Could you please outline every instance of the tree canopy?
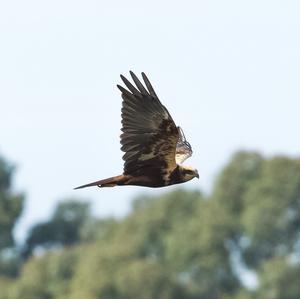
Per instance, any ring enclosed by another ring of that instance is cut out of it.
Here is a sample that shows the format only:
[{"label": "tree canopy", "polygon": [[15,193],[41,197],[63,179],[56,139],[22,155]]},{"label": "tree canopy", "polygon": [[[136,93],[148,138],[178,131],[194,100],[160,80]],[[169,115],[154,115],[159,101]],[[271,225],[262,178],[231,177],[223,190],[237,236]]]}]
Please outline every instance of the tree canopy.
[{"label": "tree canopy", "polygon": [[45,248],[43,249],[72,245],[79,242],[81,231],[88,222],[91,221],[90,207],[88,203],[76,201],[77,200],[68,199],[58,204],[49,221],[39,223],[32,227],[26,240],[25,247],[23,250],[23,255],[26,259],[31,255],[35,248]]},{"label": "tree canopy", "polygon": [[14,167],[2,158],[0,156],[0,274],[11,276],[13,276],[17,274],[19,263],[19,261],[14,251],[15,241],[13,235],[13,230],[18,219],[22,213],[24,200],[24,195],[20,193],[14,192],[12,191],[13,181]]},{"label": "tree canopy", "polygon": [[[91,216],[88,205],[82,202],[68,201],[60,203],[48,222],[37,224],[29,233],[27,240],[33,254],[24,264],[20,275],[15,279],[4,277],[0,278],[0,299],[77,299],[81,298],[90,299],[149,299],[153,298],[170,299],[295,299],[300,297],[300,159],[281,156],[266,158],[257,152],[243,152],[235,153],[219,174],[209,195],[205,195],[198,191],[180,189],[170,192],[166,190],[158,197],[141,196],[133,202],[131,212],[123,219],[96,219]],[[257,284],[248,284],[245,272],[251,270],[257,280]],[[40,256],[33,255],[35,246],[43,246],[44,254]],[[60,246],[46,246],[46,244],[59,244]]]}]

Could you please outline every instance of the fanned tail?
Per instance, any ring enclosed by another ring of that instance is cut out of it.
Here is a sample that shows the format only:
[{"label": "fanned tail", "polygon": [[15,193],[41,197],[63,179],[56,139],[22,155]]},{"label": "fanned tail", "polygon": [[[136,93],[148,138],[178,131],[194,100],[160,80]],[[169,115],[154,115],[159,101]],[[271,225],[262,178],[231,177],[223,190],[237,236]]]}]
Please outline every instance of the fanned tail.
[{"label": "fanned tail", "polygon": [[101,180],[90,183],[80,186],[79,186],[73,189],[79,189],[87,187],[95,186],[102,187],[113,187],[117,185],[124,185],[126,179],[124,175],[118,175],[120,176],[116,176]]}]

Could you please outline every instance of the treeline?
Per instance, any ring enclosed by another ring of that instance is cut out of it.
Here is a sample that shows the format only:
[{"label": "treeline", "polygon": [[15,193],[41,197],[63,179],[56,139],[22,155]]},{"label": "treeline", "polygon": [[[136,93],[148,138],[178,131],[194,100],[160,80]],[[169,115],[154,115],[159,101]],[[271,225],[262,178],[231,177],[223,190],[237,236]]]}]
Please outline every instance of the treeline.
[{"label": "treeline", "polygon": [[[0,166],[0,299],[158,299],[300,299],[300,159],[290,158],[282,156],[266,158],[255,152],[237,152],[218,175],[211,194],[205,195],[198,191],[187,191],[180,189],[154,198],[143,196],[134,201],[129,215],[123,220],[93,218],[87,203],[70,200],[60,203],[47,222],[36,224],[29,232],[25,243],[19,249],[14,246],[12,232],[15,223],[21,213],[25,197],[14,193],[11,187],[13,169],[1,160]],[[250,272],[253,281],[248,281]]]}]

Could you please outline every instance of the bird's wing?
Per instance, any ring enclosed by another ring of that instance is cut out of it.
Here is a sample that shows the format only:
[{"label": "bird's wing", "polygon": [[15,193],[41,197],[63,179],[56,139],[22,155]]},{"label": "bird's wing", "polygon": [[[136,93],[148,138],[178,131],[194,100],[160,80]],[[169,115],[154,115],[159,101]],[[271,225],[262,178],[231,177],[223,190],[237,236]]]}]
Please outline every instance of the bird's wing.
[{"label": "bird's wing", "polygon": [[175,157],[176,147],[178,141],[179,135],[178,129],[166,108],[162,105],[155,92],[150,82],[143,72],[142,75],[145,85],[142,84],[133,72],[129,72],[136,86],[133,86],[122,74],[121,77],[128,90],[119,85],[117,85],[122,93],[123,102],[122,105],[122,119],[121,150],[125,152],[123,157],[124,162],[124,174],[139,175],[147,173],[147,169],[152,169],[152,173],[167,172],[175,169],[176,165]]},{"label": "bird's wing", "polygon": [[178,164],[182,164],[185,160],[191,156],[192,156],[193,150],[192,152],[192,148],[190,144],[186,139],[182,129],[179,127],[178,126],[179,136],[179,137],[176,148],[176,163]]}]

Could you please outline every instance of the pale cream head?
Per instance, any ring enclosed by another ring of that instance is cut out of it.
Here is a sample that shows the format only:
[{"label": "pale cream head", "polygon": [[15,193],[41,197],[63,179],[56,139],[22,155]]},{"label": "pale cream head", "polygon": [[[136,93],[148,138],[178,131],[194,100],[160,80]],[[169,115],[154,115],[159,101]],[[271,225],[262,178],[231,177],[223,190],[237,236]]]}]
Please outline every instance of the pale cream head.
[{"label": "pale cream head", "polygon": [[196,177],[197,178],[199,179],[199,175],[198,170],[192,167],[184,165],[181,165],[180,167],[183,181],[188,181]]}]

